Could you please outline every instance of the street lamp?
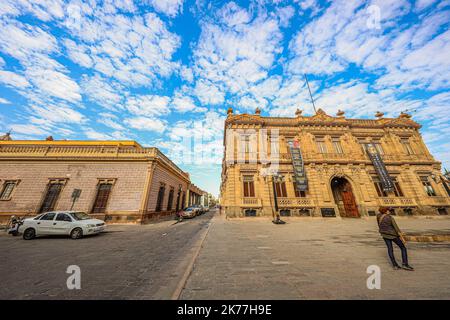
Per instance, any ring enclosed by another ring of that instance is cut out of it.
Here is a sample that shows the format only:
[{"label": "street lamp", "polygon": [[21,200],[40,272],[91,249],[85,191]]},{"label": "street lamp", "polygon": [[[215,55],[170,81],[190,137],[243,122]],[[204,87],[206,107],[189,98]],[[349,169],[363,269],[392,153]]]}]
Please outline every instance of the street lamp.
[{"label": "street lamp", "polygon": [[283,182],[283,176],[277,173],[274,173],[272,176],[272,183],[274,199],[274,207],[275,211],[273,217],[274,218],[273,222],[276,224],[284,224],[285,222],[281,220],[279,214],[278,209],[279,211],[278,204],[276,190],[276,183],[280,183]]}]

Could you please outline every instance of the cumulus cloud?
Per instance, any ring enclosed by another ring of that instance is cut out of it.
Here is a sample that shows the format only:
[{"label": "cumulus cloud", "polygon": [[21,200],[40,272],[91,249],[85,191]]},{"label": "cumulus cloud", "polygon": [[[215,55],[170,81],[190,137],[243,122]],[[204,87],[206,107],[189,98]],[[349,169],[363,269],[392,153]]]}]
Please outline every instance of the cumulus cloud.
[{"label": "cumulus cloud", "polygon": [[124,119],[124,123],[131,127],[132,128],[142,131],[151,131],[155,132],[160,133],[164,132],[167,126],[166,122],[162,120],[157,118],[143,117],[136,117],[132,118]]},{"label": "cumulus cloud", "polygon": [[182,12],[183,6],[183,0],[149,0],[149,1],[156,11],[163,13],[171,17],[178,15],[178,13]]},{"label": "cumulus cloud", "polygon": [[[253,18],[249,12],[233,3],[228,3],[223,9],[219,11],[217,21],[207,21],[202,24],[202,32],[193,53],[194,59],[194,73],[203,79],[197,82],[195,91],[202,103],[220,103],[224,100],[220,91],[226,90],[233,94],[245,91],[251,85],[266,78],[269,70],[273,65],[276,55],[281,52],[280,42],[282,37],[277,20],[263,14]],[[208,92],[212,92],[213,97],[208,96]]]}]

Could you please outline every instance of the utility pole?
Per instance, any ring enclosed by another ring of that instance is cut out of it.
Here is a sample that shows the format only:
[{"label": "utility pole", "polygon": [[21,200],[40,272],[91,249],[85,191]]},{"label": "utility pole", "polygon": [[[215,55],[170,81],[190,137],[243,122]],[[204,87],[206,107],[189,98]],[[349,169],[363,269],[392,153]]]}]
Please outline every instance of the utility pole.
[{"label": "utility pole", "polygon": [[307,77],[307,76],[308,75],[304,74],[306,82],[310,96],[311,100],[314,110],[315,113],[317,113],[317,112],[314,101],[310,88],[309,83]]}]

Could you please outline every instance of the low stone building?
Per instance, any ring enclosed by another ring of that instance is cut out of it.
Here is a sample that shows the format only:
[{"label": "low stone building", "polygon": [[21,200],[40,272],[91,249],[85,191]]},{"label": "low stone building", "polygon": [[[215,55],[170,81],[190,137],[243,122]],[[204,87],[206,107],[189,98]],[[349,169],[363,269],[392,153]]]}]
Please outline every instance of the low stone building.
[{"label": "low stone building", "polygon": [[430,154],[419,132],[421,126],[404,113],[397,118],[384,118],[383,113],[376,113],[376,119],[348,119],[341,110],[336,116],[329,116],[320,108],[314,116],[303,116],[301,111],[297,110],[295,117],[262,117],[258,108],[254,114],[234,114],[230,108],[225,122],[224,139],[225,152],[222,167],[222,177],[220,203],[229,217],[261,215],[270,216],[277,214],[295,216],[327,216],[356,217],[374,215],[380,206],[390,207],[393,213],[401,215],[446,215],[450,208],[450,191],[441,173],[441,163]]},{"label": "low stone building", "polygon": [[29,141],[13,140],[6,134],[0,141],[0,221],[7,221],[11,215],[22,216],[32,216],[42,212],[54,210],[81,210],[110,222],[145,223],[153,219],[170,215],[189,205],[199,204],[203,191],[191,183],[189,176],[156,148],[145,148],[134,141],[55,141],[51,139],[44,141]]}]

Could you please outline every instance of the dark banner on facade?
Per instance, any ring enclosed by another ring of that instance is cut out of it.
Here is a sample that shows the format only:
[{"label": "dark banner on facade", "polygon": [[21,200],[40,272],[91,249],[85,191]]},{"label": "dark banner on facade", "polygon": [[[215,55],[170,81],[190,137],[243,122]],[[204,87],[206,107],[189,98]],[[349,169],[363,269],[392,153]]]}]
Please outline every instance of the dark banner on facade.
[{"label": "dark banner on facade", "polygon": [[294,141],[289,143],[289,147],[293,164],[294,174],[294,180],[296,187],[298,191],[306,191],[308,188],[308,184],[304,167],[303,159],[298,141]]},{"label": "dark banner on facade", "polygon": [[366,149],[369,156],[380,180],[382,187],[384,191],[392,191],[394,188],[394,184],[392,179],[389,175],[381,156],[378,151],[372,144],[368,144]]}]

